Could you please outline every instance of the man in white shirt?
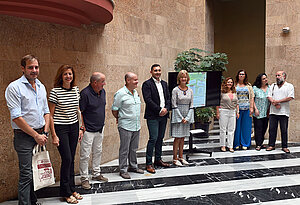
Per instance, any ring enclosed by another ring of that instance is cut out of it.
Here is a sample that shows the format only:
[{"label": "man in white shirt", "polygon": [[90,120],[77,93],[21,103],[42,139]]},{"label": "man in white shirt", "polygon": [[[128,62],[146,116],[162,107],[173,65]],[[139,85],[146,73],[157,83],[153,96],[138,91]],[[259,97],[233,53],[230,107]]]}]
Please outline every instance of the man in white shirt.
[{"label": "man in white shirt", "polygon": [[268,94],[268,98],[271,103],[270,109],[269,130],[269,146],[266,151],[270,151],[275,149],[275,145],[277,134],[278,122],[280,122],[281,137],[282,145],[282,150],[286,153],[290,153],[290,151],[287,147],[288,135],[288,122],[290,111],[289,103],[294,97],[294,86],[286,81],[287,74],[283,71],[278,71],[276,74],[276,83],[274,83],[270,86],[270,90]]}]

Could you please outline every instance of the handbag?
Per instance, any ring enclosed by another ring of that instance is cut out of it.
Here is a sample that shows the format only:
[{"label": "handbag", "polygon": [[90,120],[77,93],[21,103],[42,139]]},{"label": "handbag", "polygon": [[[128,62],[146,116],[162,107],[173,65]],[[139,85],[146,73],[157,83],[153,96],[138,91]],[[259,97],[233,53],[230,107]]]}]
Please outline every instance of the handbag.
[{"label": "handbag", "polygon": [[51,185],[55,183],[54,173],[50,159],[48,151],[47,151],[45,146],[41,146],[37,144],[33,149],[32,163],[33,177],[34,191]]}]

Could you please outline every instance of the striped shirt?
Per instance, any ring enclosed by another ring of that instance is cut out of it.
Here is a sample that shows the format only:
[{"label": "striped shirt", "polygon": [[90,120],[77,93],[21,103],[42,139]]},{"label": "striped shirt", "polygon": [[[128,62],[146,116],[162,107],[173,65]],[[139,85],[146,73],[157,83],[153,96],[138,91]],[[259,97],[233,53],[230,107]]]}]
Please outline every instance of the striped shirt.
[{"label": "striped shirt", "polygon": [[79,105],[79,90],[77,86],[76,86],[69,90],[65,89],[61,87],[55,88],[53,88],[50,92],[49,98],[49,102],[56,104],[53,119],[54,117],[54,124],[72,124],[77,122],[78,121],[77,112]]}]

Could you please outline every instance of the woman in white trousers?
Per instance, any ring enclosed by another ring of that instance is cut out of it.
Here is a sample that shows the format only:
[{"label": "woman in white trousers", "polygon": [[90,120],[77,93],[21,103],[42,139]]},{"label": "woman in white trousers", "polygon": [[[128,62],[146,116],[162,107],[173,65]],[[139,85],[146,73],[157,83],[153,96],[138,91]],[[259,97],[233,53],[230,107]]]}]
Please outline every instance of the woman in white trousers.
[{"label": "woman in white trousers", "polygon": [[238,100],[237,97],[233,78],[229,77],[222,82],[221,91],[221,95],[220,106],[217,106],[216,111],[217,109],[216,116],[218,120],[219,118],[220,130],[220,139],[221,151],[226,152],[226,148],[227,146],[230,152],[234,152],[233,145],[234,135],[236,124],[236,118],[239,118],[239,107],[237,103]]}]

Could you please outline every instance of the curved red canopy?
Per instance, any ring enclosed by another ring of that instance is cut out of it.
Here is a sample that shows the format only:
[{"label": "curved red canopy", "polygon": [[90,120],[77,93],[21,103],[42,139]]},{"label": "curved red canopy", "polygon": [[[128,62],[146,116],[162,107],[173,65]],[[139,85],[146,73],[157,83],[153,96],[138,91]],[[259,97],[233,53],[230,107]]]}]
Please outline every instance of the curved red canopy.
[{"label": "curved red canopy", "polygon": [[80,25],[85,24],[89,24],[95,22],[105,24],[109,23],[113,18],[113,12],[114,4],[112,0],[0,0],[0,14],[15,16],[19,17],[32,19],[40,21],[48,22],[79,27]]}]

